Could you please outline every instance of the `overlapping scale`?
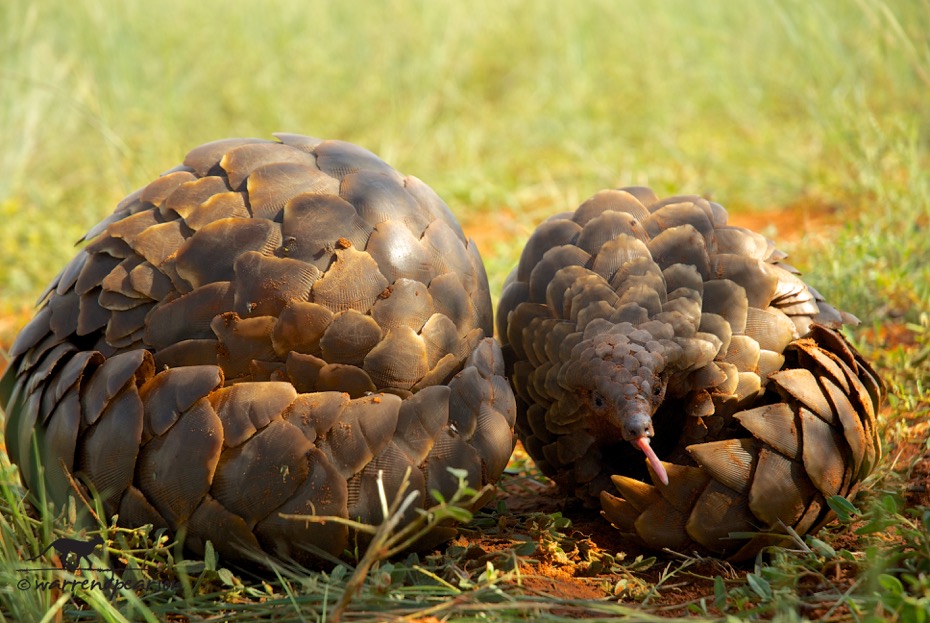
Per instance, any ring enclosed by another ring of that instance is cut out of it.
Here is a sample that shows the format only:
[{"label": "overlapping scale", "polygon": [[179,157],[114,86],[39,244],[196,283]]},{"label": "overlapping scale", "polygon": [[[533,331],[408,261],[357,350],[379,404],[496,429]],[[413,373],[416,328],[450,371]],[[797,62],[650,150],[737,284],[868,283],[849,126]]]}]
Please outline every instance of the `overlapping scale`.
[{"label": "overlapping scale", "polygon": [[[185,218],[195,211],[201,204],[217,194],[224,193],[230,190],[225,181],[221,177],[210,176],[184,182],[172,191],[165,199],[163,203],[159,203],[159,213],[168,220],[172,220],[178,217]],[[147,234],[146,230],[138,235],[156,239],[158,234]],[[127,240],[132,245],[132,241]]]},{"label": "overlapping scale", "polygon": [[224,446],[235,447],[242,444],[249,439],[259,430],[265,428],[273,419],[278,419],[285,410],[297,398],[297,393],[291,384],[282,382],[258,382],[233,385],[211,392],[208,397],[222,424],[224,432]]},{"label": "overlapping scale", "polygon": [[220,162],[225,154],[234,148],[244,145],[258,143],[273,143],[273,141],[255,138],[227,138],[206,143],[191,150],[184,158],[183,165],[187,167],[199,177],[206,176],[220,167]]},{"label": "overlapping scale", "polygon": [[286,204],[292,199],[304,194],[334,195],[338,193],[339,185],[337,181],[319,170],[315,165],[301,162],[275,162],[258,167],[248,176],[247,185],[250,207],[253,216],[280,221],[279,215]]},{"label": "overlapping scale", "polygon": [[289,301],[304,301],[308,300],[312,286],[322,273],[314,266],[297,260],[264,255],[255,251],[242,253],[234,260],[234,310],[241,316],[278,316]]},{"label": "overlapping scale", "polygon": [[292,424],[282,420],[274,420],[243,443],[224,452],[216,468],[210,492],[224,508],[241,517],[250,525],[264,518],[289,499],[306,478],[309,470],[306,457],[312,445]]},{"label": "overlapping scale", "polygon": [[562,245],[573,244],[581,234],[582,228],[575,222],[562,219],[545,221],[539,226],[522,251],[520,261],[517,268],[517,281],[528,282],[532,271],[548,250]]},{"label": "overlapping scale", "polygon": [[51,456],[56,458],[45,464],[45,477],[49,496],[53,499],[64,499],[71,489],[70,477],[74,472],[74,464],[78,436],[81,426],[81,412],[78,392],[76,388],[60,398],[47,419],[43,450],[46,456]]},{"label": "overlapping scale", "polygon": [[642,197],[637,197],[635,192],[630,192],[634,189],[611,189],[600,191],[583,203],[572,216],[572,220],[587,228],[590,221],[608,211],[612,211],[630,214],[640,222],[649,216],[649,212],[641,201]]},{"label": "overlapping scale", "polygon": [[316,157],[317,165],[321,171],[341,181],[347,175],[363,170],[382,174],[400,180],[400,175],[392,168],[371,152],[359,146],[347,142],[335,140],[326,140],[315,146],[312,150]]},{"label": "overlapping scale", "polygon": [[269,143],[255,143],[242,145],[226,151],[218,163],[226,172],[230,187],[234,190],[242,190],[243,185],[249,176],[257,169],[266,165],[271,165],[284,162],[315,167],[315,156],[303,150],[282,150],[279,145],[269,141]]},{"label": "overlapping scale", "polygon": [[174,530],[184,524],[209,491],[222,446],[222,428],[218,418],[207,400],[203,398],[192,405],[167,432],[150,440],[140,451],[135,476],[139,489]]},{"label": "overlapping scale", "polygon": [[336,195],[312,194],[303,194],[294,198],[285,205],[281,228],[283,239],[282,254],[314,265],[321,270],[326,270],[330,265],[335,249],[351,246],[361,249],[365,248],[373,227],[359,216],[355,207]]},{"label": "overlapping scale", "polygon": [[379,272],[377,262],[368,254],[351,247],[337,251],[333,265],[312,286],[312,300],[336,312],[351,309],[362,312],[368,311],[390,282]]},{"label": "overlapping scale", "polygon": [[[469,243],[468,247],[457,244],[456,240],[462,237],[461,231],[442,219],[437,219],[427,227],[420,238],[420,242],[430,255],[429,263],[435,275],[454,273],[458,276],[466,290],[470,291],[483,289],[487,277],[481,278],[479,288],[479,274],[472,262],[470,256],[473,245]],[[483,274],[483,268],[479,264],[479,268]]]},{"label": "overlapping scale", "polygon": [[377,262],[380,272],[392,283],[402,278],[428,284],[432,276],[437,272],[431,264],[431,259],[427,250],[401,220],[390,220],[377,223],[364,250]]},{"label": "overlapping scale", "polygon": [[280,356],[286,356],[290,352],[295,352],[309,354],[317,354],[321,352],[320,341],[326,329],[332,321],[334,314],[328,307],[319,304],[302,301],[290,301],[282,310],[272,332],[272,343],[276,353]]},{"label": "overlapping scale", "polygon": [[408,327],[402,326],[388,331],[384,338],[364,357],[363,366],[365,370],[379,388],[395,388],[409,390],[429,371],[425,344],[422,338]]},{"label": "overlapping scale", "polygon": [[361,169],[342,178],[339,194],[356,208],[360,217],[374,227],[386,221],[397,220],[403,222],[414,236],[419,237],[431,221],[429,215],[423,214],[414,198],[409,195],[396,175]]},{"label": "overlapping scale", "polygon": [[190,535],[185,541],[185,546],[202,555],[208,540],[214,545],[215,550],[222,556],[232,559],[240,558],[247,559],[260,554],[260,548],[256,539],[249,526],[243,518],[229,511],[218,501],[207,495],[188,520],[186,526]]},{"label": "overlapping scale", "polygon": [[304,564],[318,564],[317,550],[334,557],[341,556],[348,545],[348,530],[345,525],[332,521],[322,524],[290,519],[287,515],[326,517],[348,517],[348,493],[346,481],[332,466],[324,454],[317,447],[310,447],[307,459],[309,467],[305,480],[290,499],[256,525],[254,532],[270,553],[281,559],[292,559]]},{"label": "overlapping scale", "polygon": [[246,194],[242,192],[221,192],[210,197],[188,213],[184,218],[185,225],[192,231],[196,231],[216,221],[226,218],[249,218],[250,214],[246,204]]},{"label": "overlapping scale", "polygon": [[227,281],[232,281],[235,277],[235,261],[239,255],[248,251],[256,251],[263,254],[272,253],[281,243],[281,231],[279,225],[266,219],[247,219],[231,217],[212,222],[198,231],[176,249],[176,268],[178,275],[194,288],[211,283]]},{"label": "overlapping scale", "polygon": [[420,332],[428,320],[434,315],[435,307],[428,289],[424,283],[412,279],[400,278],[389,287],[387,292],[382,294],[372,307],[371,316],[377,323],[380,328],[389,329],[406,326],[416,332]]},{"label": "overlapping scale", "polygon": [[75,471],[93,482],[109,513],[116,512],[121,494],[133,482],[135,467],[143,432],[143,406],[135,384],[127,384],[108,404],[95,424],[83,432],[80,445],[75,458]]},{"label": "overlapping scale", "polygon": [[369,352],[382,341],[382,329],[373,317],[362,314],[353,309],[334,314],[333,320],[320,340],[320,345],[323,359],[329,362],[351,364],[357,366],[361,366]]}]

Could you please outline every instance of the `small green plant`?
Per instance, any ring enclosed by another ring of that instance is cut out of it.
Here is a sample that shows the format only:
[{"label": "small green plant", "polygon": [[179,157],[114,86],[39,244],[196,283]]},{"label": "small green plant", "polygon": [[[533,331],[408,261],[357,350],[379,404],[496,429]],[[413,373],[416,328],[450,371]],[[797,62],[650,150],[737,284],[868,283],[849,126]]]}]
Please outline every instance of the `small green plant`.
[{"label": "small green plant", "polygon": [[879,616],[905,621],[930,620],[926,618],[930,613],[930,508],[922,507],[904,508],[899,495],[886,494],[875,500],[862,515],[863,524],[855,529],[855,533],[866,537],[866,558],[868,562],[863,580],[868,592],[864,601]]}]

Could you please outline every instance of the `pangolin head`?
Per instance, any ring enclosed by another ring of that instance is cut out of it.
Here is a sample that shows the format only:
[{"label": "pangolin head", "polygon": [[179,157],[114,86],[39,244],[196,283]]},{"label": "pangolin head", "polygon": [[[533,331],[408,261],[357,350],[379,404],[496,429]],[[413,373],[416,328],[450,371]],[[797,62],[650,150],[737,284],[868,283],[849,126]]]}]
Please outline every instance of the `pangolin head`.
[{"label": "pangolin head", "polygon": [[608,330],[587,336],[572,350],[572,364],[563,367],[560,382],[564,388],[575,393],[597,423],[599,431],[604,435],[621,437],[644,452],[654,472],[663,483],[669,483],[666,470],[651,447],[650,440],[654,435],[652,417],[665,398],[669,372],[676,366],[668,359],[679,351],[665,339],[657,339],[650,333],[623,322]]}]

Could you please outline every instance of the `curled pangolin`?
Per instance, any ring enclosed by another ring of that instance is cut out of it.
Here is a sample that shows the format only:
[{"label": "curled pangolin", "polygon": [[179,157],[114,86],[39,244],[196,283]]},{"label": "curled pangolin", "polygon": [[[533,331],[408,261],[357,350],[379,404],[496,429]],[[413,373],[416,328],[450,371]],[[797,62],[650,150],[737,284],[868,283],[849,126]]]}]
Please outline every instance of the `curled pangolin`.
[{"label": "curled pangolin", "polygon": [[178,166],[120,202],[114,213],[86,234],[87,244],[45,291],[39,311],[11,347],[13,360],[0,385],[0,401],[6,414],[6,446],[29,488],[62,506],[76,482],[99,495],[106,513],[130,528],[146,524],[186,532],[186,545],[200,552],[208,539],[228,558],[248,559],[260,554],[312,564],[345,553],[349,536],[345,524],[292,521],[281,515],[341,516],[376,525],[382,521],[377,485],[379,471],[390,499],[408,471],[421,508],[431,506],[433,489],[450,498],[459,481],[447,468],[463,469],[474,488],[497,480],[513,450],[514,396],[503,374],[503,358],[491,335],[493,322],[487,278],[479,255],[441,199],[419,179],[403,176],[368,151],[348,143],[282,134],[279,141],[227,139],[199,146]]},{"label": "curled pangolin", "polygon": [[[504,288],[496,319],[509,374],[518,396],[517,433],[540,468],[568,493],[603,507],[603,515],[619,528],[652,548],[710,552],[737,560],[749,558],[791,528],[800,535],[816,529],[829,519],[828,496],[853,494],[878,461],[881,452],[875,417],[885,392],[880,378],[836,329],[856,319],[828,305],[814,289],[804,283],[771,242],[755,232],[727,225],[727,212],[719,205],[691,195],[660,200],[646,187],[598,192],[573,212],[558,214],[536,228]],[[750,538],[732,538],[731,533],[756,533]]]}]

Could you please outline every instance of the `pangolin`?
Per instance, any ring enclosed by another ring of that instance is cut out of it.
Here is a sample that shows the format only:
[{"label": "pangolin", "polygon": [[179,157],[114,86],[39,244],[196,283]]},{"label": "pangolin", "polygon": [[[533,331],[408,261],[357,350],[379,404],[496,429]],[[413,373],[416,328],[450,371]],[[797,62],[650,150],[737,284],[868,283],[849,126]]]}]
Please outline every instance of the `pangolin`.
[{"label": "pangolin", "polygon": [[[760,234],[728,224],[724,207],[696,196],[657,197],[648,187],[601,190],[574,211],[555,215],[535,229],[503,288],[496,325],[518,401],[517,432],[530,456],[566,493],[593,505],[600,502],[607,519],[652,547],[707,550],[737,558],[749,557],[772,540],[762,534],[791,527],[802,534],[827,521],[829,495],[851,495],[881,455],[874,418],[885,389],[876,373],[838,332],[841,325],[858,322],[854,317],[831,306],[785,262],[786,255]],[[760,536],[747,541],[729,535],[756,531]],[[623,498],[610,494],[617,486]]]}]

